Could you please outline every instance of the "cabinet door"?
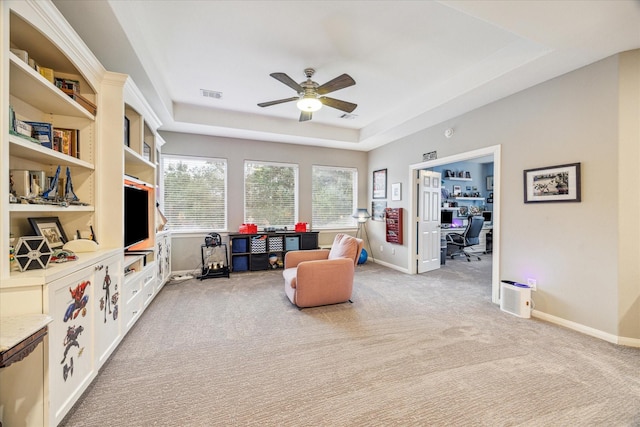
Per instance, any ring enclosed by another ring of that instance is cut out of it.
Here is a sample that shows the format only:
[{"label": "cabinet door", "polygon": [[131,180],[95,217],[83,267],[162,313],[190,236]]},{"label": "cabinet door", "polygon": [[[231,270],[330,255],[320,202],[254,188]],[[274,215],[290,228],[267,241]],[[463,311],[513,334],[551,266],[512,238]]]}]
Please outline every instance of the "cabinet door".
[{"label": "cabinet door", "polygon": [[93,301],[93,307],[95,327],[95,342],[96,368],[100,368],[110,355],[117,345],[121,337],[120,301],[120,293],[122,289],[123,273],[121,256],[117,256],[109,259],[95,267],[95,297]]},{"label": "cabinet door", "polygon": [[93,361],[93,323],[97,309],[95,302],[95,293],[94,270],[91,266],[51,283],[48,287],[49,313],[53,320],[49,327],[49,421],[49,425],[57,425],[90,383],[95,374],[95,367]]}]

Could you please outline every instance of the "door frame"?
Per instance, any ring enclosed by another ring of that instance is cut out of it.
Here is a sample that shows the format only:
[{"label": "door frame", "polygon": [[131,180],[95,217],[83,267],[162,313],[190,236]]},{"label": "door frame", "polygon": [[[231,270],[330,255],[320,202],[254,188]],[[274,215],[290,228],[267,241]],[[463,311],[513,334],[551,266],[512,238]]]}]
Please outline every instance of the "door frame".
[{"label": "door frame", "polygon": [[418,170],[431,168],[446,164],[469,160],[481,157],[493,156],[494,168],[494,198],[492,223],[493,221],[492,276],[492,302],[499,304],[500,278],[500,210],[501,199],[500,195],[501,171],[501,144],[492,146],[415,164],[409,165],[409,178],[408,195],[409,229],[407,234],[409,274],[417,274],[417,216],[417,197],[419,193],[419,181],[416,177]]}]

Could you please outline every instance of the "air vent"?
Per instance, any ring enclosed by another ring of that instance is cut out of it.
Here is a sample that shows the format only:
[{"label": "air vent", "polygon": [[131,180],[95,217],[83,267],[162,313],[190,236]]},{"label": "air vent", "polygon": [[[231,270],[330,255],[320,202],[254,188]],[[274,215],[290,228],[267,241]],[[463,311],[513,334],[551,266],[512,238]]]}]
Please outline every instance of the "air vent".
[{"label": "air vent", "polygon": [[341,115],[340,114],[339,118],[348,120],[352,120],[357,118],[359,116],[355,114],[345,113]]},{"label": "air vent", "polygon": [[223,94],[221,92],[210,90],[202,89],[200,90],[203,97],[218,99],[221,99]]}]

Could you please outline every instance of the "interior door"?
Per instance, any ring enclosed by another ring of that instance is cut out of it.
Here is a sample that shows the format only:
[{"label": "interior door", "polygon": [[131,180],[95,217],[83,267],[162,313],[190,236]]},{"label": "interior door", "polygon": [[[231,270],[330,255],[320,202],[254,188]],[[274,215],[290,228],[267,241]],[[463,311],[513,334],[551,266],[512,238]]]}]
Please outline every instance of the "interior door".
[{"label": "interior door", "polygon": [[417,267],[418,273],[422,273],[440,268],[440,216],[441,194],[441,174],[438,172],[419,170],[418,203],[419,208],[418,217],[418,265]]}]

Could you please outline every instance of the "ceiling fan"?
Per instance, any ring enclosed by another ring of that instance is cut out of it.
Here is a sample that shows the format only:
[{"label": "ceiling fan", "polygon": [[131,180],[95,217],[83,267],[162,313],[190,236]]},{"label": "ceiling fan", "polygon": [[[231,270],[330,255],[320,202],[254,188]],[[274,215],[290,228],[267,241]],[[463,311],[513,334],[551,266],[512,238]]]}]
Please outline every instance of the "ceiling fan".
[{"label": "ceiling fan", "polygon": [[320,85],[311,79],[316,70],[308,68],[304,70],[307,80],[299,84],[285,73],[271,73],[270,76],[293,89],[298,93],[298,96],[256,104],[261,107],[266,107],[286,102],[297,101],[297,106],[301,111],[299,122],[312,120],[312,113],[320,109],[324,105],[343,111],[350,113],[358,106],[356,104],[324,96],[323,95],[354,85],[355,81],[348,74],[343,74],[324,84]]}]

